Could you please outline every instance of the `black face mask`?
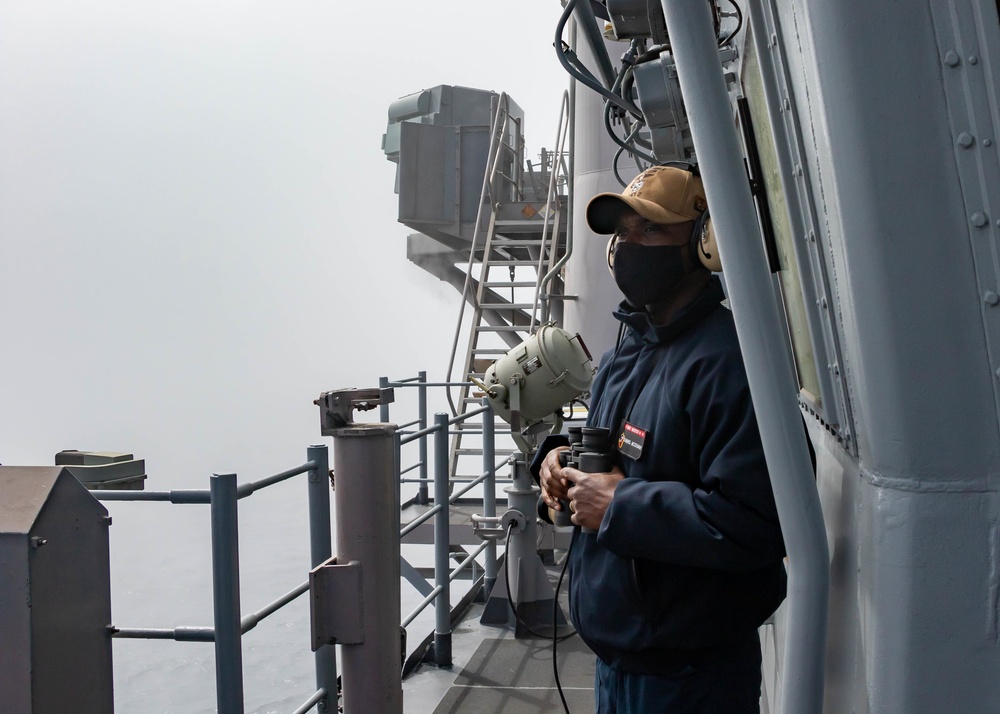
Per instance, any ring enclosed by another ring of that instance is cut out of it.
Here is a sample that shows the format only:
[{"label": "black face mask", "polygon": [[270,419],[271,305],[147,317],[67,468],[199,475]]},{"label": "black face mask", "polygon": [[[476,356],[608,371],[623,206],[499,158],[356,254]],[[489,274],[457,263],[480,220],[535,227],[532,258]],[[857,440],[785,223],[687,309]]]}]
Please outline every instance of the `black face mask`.
[{"label": "black face mask", "polygon": [[657,304],[670,295],[686,275],[683,257],[683,252],[686,246],[674,246],[670,245],[650,246],[631,243],[619,243],[615,247],[613,270],[616,283],[629,302],[636,307],[643,307]]}]

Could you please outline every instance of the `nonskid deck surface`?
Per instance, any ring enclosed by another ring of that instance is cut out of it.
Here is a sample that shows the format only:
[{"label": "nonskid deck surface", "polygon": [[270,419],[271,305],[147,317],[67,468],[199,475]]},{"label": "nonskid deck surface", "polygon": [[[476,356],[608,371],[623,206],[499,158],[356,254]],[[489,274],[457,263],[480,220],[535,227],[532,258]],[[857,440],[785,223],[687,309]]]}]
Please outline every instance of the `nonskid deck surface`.
[{"label": "nonskid deck surface", "polygon": [[[484,625],[479,622],[485,605],[476,603],[454,630],[452,646],[453,665],[449,670],[425,664],[403,682],[405,714],[562,714],[564,710],[556,686],[552,665],[553,642],[550,638],[514,637],[513,628]],[[557,643],[556,656],[563,693],[571,714],[594,714],[593,688],[595,657],[577,635]],[[564,613],[568,612],[565,581],[559,599]],[[548,571],[554,586],[559,570],[550,565]]]}]

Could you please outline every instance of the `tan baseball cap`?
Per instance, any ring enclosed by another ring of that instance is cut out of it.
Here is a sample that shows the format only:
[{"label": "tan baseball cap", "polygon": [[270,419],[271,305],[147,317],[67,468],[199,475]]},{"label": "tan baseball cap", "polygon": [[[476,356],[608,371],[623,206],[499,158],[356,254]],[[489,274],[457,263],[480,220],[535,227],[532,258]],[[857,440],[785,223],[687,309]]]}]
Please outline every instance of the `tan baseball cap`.
[{"label": "tan baseball cap", "polygon": [[618,219],[624,206],[630,207],[646,219],[662,224],[674,224],[697,220],[708,206],[701,180],[691,172],[680,168],[665,166],[656,166],[643,171],[620,194],[610,193],[601,193],[592,198],[586,209],[586,215],[589,226],[596,234],[610,234],[615,231]]}]

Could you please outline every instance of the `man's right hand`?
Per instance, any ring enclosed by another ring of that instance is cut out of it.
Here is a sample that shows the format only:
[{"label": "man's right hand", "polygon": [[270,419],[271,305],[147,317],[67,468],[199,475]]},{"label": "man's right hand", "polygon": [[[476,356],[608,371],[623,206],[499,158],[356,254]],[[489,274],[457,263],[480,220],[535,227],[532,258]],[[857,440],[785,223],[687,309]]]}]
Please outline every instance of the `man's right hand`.
[{"label": "man's right hand", "polygon": [[539,472],[542,497],[547,506],[555,510],[562,510],[559,500],[567,500],[568,482],[563,475],[563,468],[558,460],[561,452],[568,450],[568,446],[559,446],[548,452],[541,465]]}]

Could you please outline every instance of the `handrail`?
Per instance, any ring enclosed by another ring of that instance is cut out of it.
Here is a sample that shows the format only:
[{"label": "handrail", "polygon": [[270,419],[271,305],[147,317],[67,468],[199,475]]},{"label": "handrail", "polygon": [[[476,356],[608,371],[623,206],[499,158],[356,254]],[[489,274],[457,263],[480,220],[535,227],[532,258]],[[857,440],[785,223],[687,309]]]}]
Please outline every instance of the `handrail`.
[{"label": "handrail", "polygon": [[[545,220],[543,224],[542,247],[539,252],[539,258],[534,297],[529,332],[533,332],[537,322],[548,322],[548,301],[543,295],[549,284],[571,257],[572,251],[572,228],[568,225],[567,230],[566,246],[563,254],[549,270],[542,276],[543,259],[550,221],[554,223],[552,216],[554,215],[553,206],[558,199],[555,194],[559,176],[564,176],[562,170],[565,166],[561,159],[565,149],[568,132],[569,92],[564,90],[562,101],[556,139],[556,147],[552,157],[547,196]],[[552,246],[549,251],[550,264],[558,242],[558,231],[553,229],[551,238]],[[536,323],[536,315],[540,312],[538,319]]]},{"label": "handrail", "polygon": [[[447,381],[451,381],[457,353],[466,303],[470,298],[478,301],[478,296],[471,296],[470,291],[472,269],[475,262],[475,250],[488,198],[491,212],[495,210],[492,192],[497,160],[503,145],[503,136],[507,130],[509,118],[509,99],[506,93],[501,93],[498,100],[496,116],[494,117],[486,170],[484,175],[477,215],[470,247],[468,263],[462,293],[462,298],[446,376]],[[451,392],[447,389],[446,396],[453,415],[458,413]],[[484,251],[488,252],[490,246],[484,243]],[[484,281],[480,275],[480,286]]]},{"label": "handrail", "polygon": [[[210,488],[153,492],[135,491],[96,491],[93,495],[102,500],[158,501],[182,504],[207,502],[212,508],[214,625],[167,628],[108,628],[109,636],[121,639],[165,639],[190,642],[211,642],[215,643],[217,695],[220,711],[238,711],[243,709],[242,637],[267,617],[310,590],[308,581],[300,584],[258,610],[240,616],[238,518],[237,501],[301,473],[309,473],[311,561],[314,567],[330,559],[329,464],[326,446],[310,446],[307,461],[297,467],[237,486],[235,474],[214,474]],[[420,605],[401,622],[408,626],[432,601],[436,606],[435,662],[450,661],[450,593],[445,583],[453,581],[485,552],[484,579],[472,585],[489,589],[496,578],[496,542],[486,541],[466,553],[456,567],[450,569],[451,547],[447,531],[450,507],[475,488],[483,487],[484,515],[495,516],[496,473],[508,460],[495,460],[493,414],[489,401],[484,399],[481,406],[456,417],[438,413],[433,426],[410,435],[423,443],[432,432],[435,436],[434,478],[436,503],[399,533],[401,537],[434,518],[436,585]],[[467,480],[454,478],[448,467],[445,444],[453,425],[479,417],[483,420],[483,472]],[[326,645],[316,652],[317,689],[295,712],[306,712],[337,694],[337,668],[334,648]],[[397,469],[400,483],[402,474],[428,465],[426,455],[413,466]],[[417,381],[405,380],[406,384],[426,388],[425,373]],[[426,407],[422,388],[421,409]]]},{"label": "handrail", "polygon": [[[306,463],[262,479],[237,486],[235,474],[217,474],[212,476],[210,489],[183,489],[167,491],[94,491],[93,495],[100,501],[156,501],[177,504],[209,504],[211,508],[212,530],[214,623],[212,627],[198,626],[182,626],[171,628],[108,628],[109,636],[119,639],[167,639],[183,642],[214,642],[216,650],[216,680],[219,711],[243,711],[242,636],[266,618],[309,590],[309,581],[297,586],[258,610],[242,616],[239,612],[239,560],[237,501],[300,474],[309,473],[309,497],[311,560],[313,567],[330,558],[331,550],[327,446],[311,446]],[[315,653],[317,690],[297,712],[305,712],[327,699],[328,693],[336,690],[336,654],[332,646],[324,646]]]}]

